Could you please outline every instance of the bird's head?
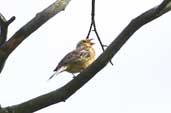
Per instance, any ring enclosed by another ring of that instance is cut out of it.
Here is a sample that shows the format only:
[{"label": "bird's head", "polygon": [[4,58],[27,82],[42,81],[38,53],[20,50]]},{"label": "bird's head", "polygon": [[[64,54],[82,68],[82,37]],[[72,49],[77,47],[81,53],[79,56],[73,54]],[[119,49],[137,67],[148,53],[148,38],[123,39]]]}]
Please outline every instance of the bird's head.
[{"label": "bird's head", "polygon": [[84,39],[80,41],[79,42],[76,47],[79,48],[77,47],[85,46],[90,47],[95,44],[92,42],[90,42],[94,39]]}]

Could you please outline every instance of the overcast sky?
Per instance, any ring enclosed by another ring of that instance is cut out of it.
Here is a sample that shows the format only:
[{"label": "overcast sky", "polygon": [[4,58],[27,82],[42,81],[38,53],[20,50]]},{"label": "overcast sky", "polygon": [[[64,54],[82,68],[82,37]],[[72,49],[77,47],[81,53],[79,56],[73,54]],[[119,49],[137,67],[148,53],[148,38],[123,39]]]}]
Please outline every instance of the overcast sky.
[{"label": "overcast sky", "polygon": [[[170,31],[171,19],[171,13],[169,13],[144,26],[135,33],[121,49],[113,59],[114,66],[108,65],[102,70],[90,81],[72,96],[64,103],[59,103],[39,111],[36,113],[72,113],[91,113],[95,112],[100,113],[170,113],[171,111],[171,60],[171,35]],[[64,55],[75,48],[77,42],[86,37],[89,28],[91,16],[91,0],[72,0],[64,11],[58,14],[30,36],[11,54],[7,61],[4,69],[0,77],[0,87],[1,91],[0,96],[0,103],[2,107],[18,104],[61,87],[72,79],[72,75],[65,72],[47,82],[47,79],[53,74],[53,70]],[[109,45],[131,20],[145,11],[155,6],[161,2],[161,0],[109,0],[96,0],[96,22],[98,31],[104,44]],[[56,0],[1,0],[0,5],[0,12],[8,19],[13,16],[16,16],[16,20],[10,25],[9,29],[8,38],[10,38],[14,33],[37,14]],[[93,32],[90,38],[94,38],[96,43],[95,47],[97,56],[101,54],[102,50]]]}]

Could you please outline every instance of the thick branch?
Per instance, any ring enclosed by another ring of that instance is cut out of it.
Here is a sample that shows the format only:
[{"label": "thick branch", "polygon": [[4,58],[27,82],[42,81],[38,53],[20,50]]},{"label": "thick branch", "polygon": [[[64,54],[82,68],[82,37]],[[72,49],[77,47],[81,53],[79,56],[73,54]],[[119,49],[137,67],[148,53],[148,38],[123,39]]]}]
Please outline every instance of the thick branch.
[{"label": "thick branch", "polygon": [[[69,0],[58,0],[52,4],[41,12],[36,15],[36,16],[20,29],[6,42],[7,26],[16,18],[14,17],[13,17],[6,22],[5,25],[4,29],[1,29],[2,33],[3,33],[1,37],[0,35],[0,45],[3,44],[1,48],[0,49],[0,72],[2,71],[4,64],[9,55],[13,52],[15,48],[19,46],[28,36],[38,29],[38,28],[55,15],[61,11],[65,9],[65,8],[68,4],[71,1]],[[0,22],[1,24],[1,20]]]},{"label": "thick branch", "polygon": [[71,1],[69,0],[58,0],[52,4],[47,8],[43,10],[43,11],[39,13],[30,21],[20,29],[8,40],[4,46],[5,50],[6,51],[8,55],[25,39],[32,33],[38,29],[42,25],[51,18],[55,15],[61,11],[65,9],[65,8],[68,4]]},{"label": "thick branch", "polygon": [[7,22],[5,18],[1,13],[0,15],[0,45],[1,45],[6,41],[7,31],[7,26],[6,22]]},{"label": "thick branch", "polygon": [[[2,46],[5,42],[7,38],[8,27],[15,19],[14,15],[13,17],[10,17],[12,18],[7,21],[3,15],[1,13],[0,15],[0,48],[2,48]],[[7,56],[5,52],[1,49],[0,50],[0,73],[3,68],[7,57],[5,56]]]},{"label": "thick branch", "polygon": [[46,107],[56,103],[64,101],[67,99],[79,89],[87,82],[93,77],[94,77],[96,73],[97,73],[107,65],[107,64],[111,59],[119,50],[130,37],[141,27],[147,23],[155,19],[165,13],[167,12],[162,13],[160,12],[164,9],[160,9],[161,11],[157,11],[160,6],[153,8],[134,19],[130,22],[130,23],[119,35],[110,45],[97,59],[94,63],[82,72],[74,79],[64,86],[58,89],[57,90],[44,95],[40,96],[28,101],[21,104],[5,108],[0,109],[0,113],[7,113],[11,112],[18,113],[31,113],[38,110]]}]

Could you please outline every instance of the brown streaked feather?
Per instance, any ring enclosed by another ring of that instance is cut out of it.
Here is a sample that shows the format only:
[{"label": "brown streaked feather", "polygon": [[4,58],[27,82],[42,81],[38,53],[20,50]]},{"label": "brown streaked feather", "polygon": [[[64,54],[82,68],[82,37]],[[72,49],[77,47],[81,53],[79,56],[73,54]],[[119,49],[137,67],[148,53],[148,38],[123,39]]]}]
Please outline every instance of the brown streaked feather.
[{"label": "brown streaked feather", "polygon": [[87,48],[85,47],[81,47],[83,48],[78,48],[73,51],[69,53],[60,61],[58,65],[54,70],[55,71],[57,71],[61,66],[65,66],[74,64],[78,64],[82,62],[82,58],[90,57],[90,54]]}]

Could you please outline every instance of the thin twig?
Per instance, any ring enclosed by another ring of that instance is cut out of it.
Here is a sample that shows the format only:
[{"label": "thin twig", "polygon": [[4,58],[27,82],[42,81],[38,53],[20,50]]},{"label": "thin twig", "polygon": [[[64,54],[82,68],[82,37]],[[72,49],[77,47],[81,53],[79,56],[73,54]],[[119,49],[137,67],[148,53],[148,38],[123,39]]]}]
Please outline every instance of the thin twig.
[{"label": "thin twig", "polygon": [[[91,18],[91,24],[86,38],[88,39],[90,35],[91,31],[93,31],[95,32],[95,36],[96,35],[99,42],[103,51],[105,50],[103,45],[104,45],[102,42],[97,30],[95,22],[95,0],[92,0],[92,5]],[[112,61],[110,61],[111,65],[113,65]],[[94,29],[92,30],[92,26]]]},{"label": "thin twig", "polygon": [[91,24],[86,38],[88,39],[92,30],[93,23],[91,21]]}]

